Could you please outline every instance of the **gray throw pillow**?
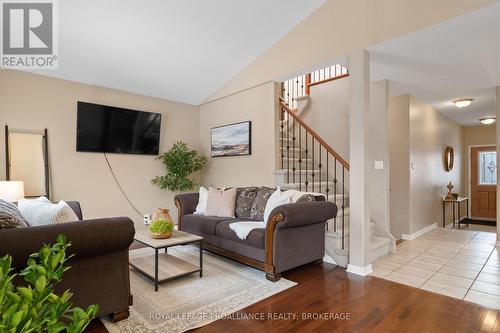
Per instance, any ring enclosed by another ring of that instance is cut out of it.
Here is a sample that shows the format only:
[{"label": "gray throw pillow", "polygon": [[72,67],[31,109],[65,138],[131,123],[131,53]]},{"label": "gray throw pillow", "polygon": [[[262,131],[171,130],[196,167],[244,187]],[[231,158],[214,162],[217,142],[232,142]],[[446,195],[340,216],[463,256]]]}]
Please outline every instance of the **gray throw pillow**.
[{"label": "gray throw pillow", "polygon": [[250,218],[253,220],[257,220],[261,221],[263,220],[264,212],[267,202],[269,198],[275,190],[270,188],[265,187],[261,187],[258,191],[256,195],[255,199],[251,207],[251,209]]},{"label": "gray throw pillow", "polygon": [[312,194],[304,194],[296,201],[297,203],[302,202],[312,202],[316,201],[316,197]]},{"label": "gray throw pillow", "polygon": [[258,187],[243,187],[241,188],[237,188],[236,202],[235,209],[235,216],[238,218],[251,218],[251,209],[259,189]]},{"label": "gray throw pillow", "polygon": [[27,227],[29,226],[27,222],[23,217],[16,206],[9,202],[0,199],[0,229],[19,228]]}]

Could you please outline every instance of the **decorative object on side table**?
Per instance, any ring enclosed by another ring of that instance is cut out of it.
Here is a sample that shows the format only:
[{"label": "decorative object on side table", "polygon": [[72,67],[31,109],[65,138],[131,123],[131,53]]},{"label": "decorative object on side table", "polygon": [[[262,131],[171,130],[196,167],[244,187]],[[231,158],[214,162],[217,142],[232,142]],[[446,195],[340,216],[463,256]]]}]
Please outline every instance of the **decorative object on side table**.
[{"label": "decorative object on side table", "polygon": [[158,220],[164,220],[173,221],[173,219],[170,214],[169,211],[169,209],[163,208],[158,208],[153,214],[150,222],[154,222]]},{"label": "decorative object on side table", "polygon": [[198,185],[196,180],[189,177],[192,173],[202,170],[208,159],[205,156],[201,155],[195,150],[191,150],[188,148],[186,143],[180,141],[175,143],[169,151],[162,154],[157,157],[164,165],[166,169],[166,174],[163,176],[158,176],[151,180],[153,184],[157,185],[162,189],[166,189],[175,192],[179,192],[192,190]]},{"label": "decorative object on side table", "polygon": [[238,156],[251,155],[251,121],[247,121],[238,123],[211,128],[211,157]]},{"label": "decorative object on side table", "polygon": [[166,239],[171,238],[174,227],[173,222],[169,220],[158,219],[151,223],[149,227],[150,230],[152,235],[152,238],[159,239]]},{"label": "decorative object on side table", "polygon": [[451,182],[451,180],[448,185],[446,187],[448,188],[448,192],[445,198],[446,199],[454,199],[454,197],[452,193],[453,192],[451,192],[454,187]]}]

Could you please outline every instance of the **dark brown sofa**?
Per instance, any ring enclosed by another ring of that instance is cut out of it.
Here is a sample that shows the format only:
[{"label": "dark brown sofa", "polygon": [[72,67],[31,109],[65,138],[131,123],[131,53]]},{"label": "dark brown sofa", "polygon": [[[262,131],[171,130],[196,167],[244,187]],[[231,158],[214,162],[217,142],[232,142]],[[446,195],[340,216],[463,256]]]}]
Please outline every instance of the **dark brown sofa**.
[{"label": "dark brown sofa", "polygon": [[175,203],[178,209],[178,229],[204,237],[203,246],[206,250],[217,253],[262,270],[266,272],[266,278],[272,281],[280,280],[282,272],[311,262],[321,262],[325,252],[325,225],[326,221],[336,216],[337,206],[333,203],[324,201],[324,197],[316,197],[317,201],[286,204],[278,207],[273,210],[269,218],[266,229],[253,229],[245,240],[238,238],[233,230],[228,227],[230,223],[247,219],[225,218],[193,214],[198,202],[199,193],[178,194],[175,198]]},{"label": "dark brown sofa", "polygon": [[[56,292],[61,293],[69,288],[73,293],[72,302],[77,306],[84,308],[91,304],[99,304],[99,315],[111,315],[114,322],[128,317],[132,298],[130,291],[128,249],[133,240],[135,232],[133,221],[126,217],[120,217],[86,220],[82,220],[82,214],[79,202],[72,201],[68,203],[76,213],[80,221],[59,224],[0,230],[0,257],[9,254],[13,256],[13,267],[17,270],[24,269],[29,255],[38,251],[45,244],[54,243],[58,234],[64,234],[72,244],[67,253],[76,255],[67,262],[71,268],[65,272],[61,283],[56,288]],[[21,278],[17,282],[24,282]]]}]

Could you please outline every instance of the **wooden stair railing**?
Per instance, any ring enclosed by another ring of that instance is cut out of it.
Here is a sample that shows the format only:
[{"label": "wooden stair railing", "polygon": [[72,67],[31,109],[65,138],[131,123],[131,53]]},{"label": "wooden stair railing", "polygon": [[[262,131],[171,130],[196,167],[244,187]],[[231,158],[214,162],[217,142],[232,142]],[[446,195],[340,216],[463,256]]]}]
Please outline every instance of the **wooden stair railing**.
[{"label": "wooden stair railing", "polygon": [[[287,183],[298,183],[299,191],[303,190],[325,194],[327,201],[333,193],[333,201],[339,206],[339,213],[333,222],[334,231],[338,230],[338,223],[340,223],[342,237],[341,241],[342,249],[345,249],[345,241],[346,199],[345,186],[346,174],[349,170],[349,163],[343,158],[315,131],[297,115],[295,111],[291,109],[285,99],[279,97],[280,110],[281,152],[281,168],[286,171]],[[336,198],[340,194],[340,202]]]},{"label": "wooden stair railing", "polygon": [[333,80],[344,78],[349,76],[348,69],[338,64],[329,66],[286,80],[282,82],[282,95],[290,108],[295,108],[297,104],[297,98],[307,95],[309,95],[311,87],[317,85],[332,81]]}]

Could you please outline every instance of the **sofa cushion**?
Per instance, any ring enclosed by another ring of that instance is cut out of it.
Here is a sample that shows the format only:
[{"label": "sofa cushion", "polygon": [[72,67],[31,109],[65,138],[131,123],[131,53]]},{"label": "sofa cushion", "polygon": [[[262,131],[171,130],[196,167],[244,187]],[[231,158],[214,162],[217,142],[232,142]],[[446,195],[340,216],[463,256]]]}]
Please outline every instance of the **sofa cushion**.
[{"label": "sofa cushion", "polygon": [[207,204],[206,209],[204,215],[211,216],[216,216],[230,218],[234,218],[235,210],[236,188],[224,189],[217,189],[210,187],[208,193]]},{"label": "sofa cushion", "polygon": [[202,234],[208,234],[215,235],[215,232],[217,224],[229,218],[225,217],[221,217],[209,216],[189,214],[183,216],[182,221],[182,231],[193,232],[199,235]]},{"label": "sofa cushion", "polygon": [[252,205],[256,197],[257,193],[259,189],[258,187],[244,187],[240,188],[237,188],[236,202],[235,207],[235,216],[238,218],[250,218]]},{"label": "sofa cushion", "polygon": [[267,201],[274,191],[274,189],[269,188],[265,187],[261,187],[257,193],[254,201],[251,208],[251,213],[250,217],[253,221],[254,220],[262,221],[263,219],[265,207],[267,203]]},{"label": "sofa cushion", "polygon": [[252,230],[248,235],[246,239],[240,239],[236,234],[229,226],[231,223],[238,222],[238,220],[227,220],[221,222],[217,224],[216,229],[216,236],[226,239],[232,240],[258,248],[265,249],[265,228]]},{"label": "sofa cushion", "polygon": [[21,228],[29,226],[27,222],[23,217],[16,206],[9,202],[0,199],[0,229],[17,228]]}]

